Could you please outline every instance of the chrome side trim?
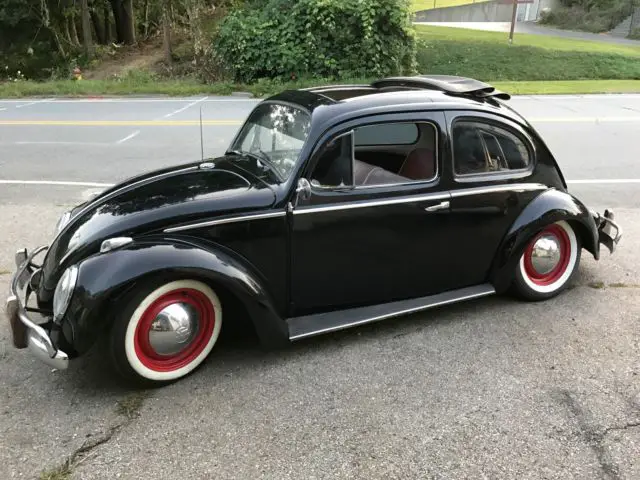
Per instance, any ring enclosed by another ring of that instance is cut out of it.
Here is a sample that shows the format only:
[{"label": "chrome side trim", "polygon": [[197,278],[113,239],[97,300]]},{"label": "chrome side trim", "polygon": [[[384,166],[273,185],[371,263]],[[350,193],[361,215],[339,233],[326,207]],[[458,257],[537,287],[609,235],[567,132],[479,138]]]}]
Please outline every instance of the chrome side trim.
[{"label": "chrome side trim", "polygon": [[263,219],[281,217],[286,215],[286,211],[279,211],[275,212],[252,214],[235,217],[225,218],[176,227],[171,227],[164,230],[163,233],[172,233],[194,229],[213,226],[245,221]]},{"label": "chrome side trim", "polygon": [[332,205],[317,207],[311,207],[298,209],[294,209],[293,214],[296,215],[334,211],[381,206],[409,203],[416,202],[442,200],[449,199],[450,195],[447,193],[435,193],[431,194],[411,197],[406,197],[368,201],[364,201],[349,203],[341,203]]},{"label": "chrome side trim", "polygon": [[287,320],[291,341],[349,328],[407,314],[414,313],[436,307],[496,294],[493,286],[489,284],[483,284],[415,299],[384,304],[294,318]]},{"label": "chrome side trim", "polygon": [[469,188],[459,189],[450,191],[452,198],[456,198],[468,196],[509,191],[526,191],[545,190],[549,188],[548,186],[542,184],[532,183],[515,183],[511,184],[505,184],[501,185]]}]

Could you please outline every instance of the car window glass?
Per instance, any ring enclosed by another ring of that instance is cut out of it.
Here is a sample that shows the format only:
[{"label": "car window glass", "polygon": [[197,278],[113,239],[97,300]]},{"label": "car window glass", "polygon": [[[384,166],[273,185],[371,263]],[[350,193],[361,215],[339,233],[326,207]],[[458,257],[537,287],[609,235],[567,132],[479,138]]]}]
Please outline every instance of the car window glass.
[{"label": "car window glass", "polygon": [[353,186],[353,157],[352,134],[349,134],[330,140],[324,147],[321,152],[317,163],[311,176],[311,185],[326,188],[335,187]]},{"label": "car window glass", "polygon": [[355,142],[356,146],[391,145],[409,145],[413,144],[418,140],[419,134],[418,126],[413,123],[387,123],[383,124],[364,126],[355,130]]},{"label": "car window glass", "polygon": [[241,129],[239,136],[232,146],[231,150],[254,153],[264,156],[277,170],[281,177],[285,179],[290,175],[296,164],[310,129],[310,117],[307,112],[293,106],[270,103],[264,103],[255,108]]},{"label": "car window glass", "polygon": [[459,121],[454,124],[453,131],[453,152],[455,173],[460,175],[497,172],[524,169],[530,165],[530,155],[526,145],[518,136],[505,129],[486,123],[479,122]]},{"label": "car window glass", "polygon": [[437,129],[431,122],[390,122],[381,124],[362,126],[354,130],[356,142],[354,156],[354,181],[356,188],[361,188],[385,185],[404,184],[434,180],[437,174]]}]

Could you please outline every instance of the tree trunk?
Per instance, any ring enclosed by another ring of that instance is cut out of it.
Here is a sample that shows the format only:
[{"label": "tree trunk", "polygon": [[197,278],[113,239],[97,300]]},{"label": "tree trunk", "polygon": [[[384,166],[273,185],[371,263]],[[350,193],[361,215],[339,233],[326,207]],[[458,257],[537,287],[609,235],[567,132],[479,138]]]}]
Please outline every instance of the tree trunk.
[{"label": "tree trunk", "polygon": [[123,13],[122,4],[121,0],[110,0],[112,7],[113,14],[115,23],[116,37],[116,41],[119,43],[124,41],[123,38],[124,37],[123,30]]},{"label": "tree trunk", "polygon": [[172,65],[171,32],[170,17],[170,0],[163,0],[162,18],[163,36],[163,45],[165,61],[170,68]]},{"label": "tree trunk", "polygon": [[104,43],[109,44],[112,39],[112,26],[110,18],[110,11],[107,5],[105,3],[103,8],[104,24]]},{"label": "tree trunk", "polygon": [[149,0],[145,0],[144,3],[144,29],[143,33],[145,40],[148,36],[149,28]]},{"label": "tree trunk", "polygon": [[134,44],[136,40],[135,31],[135,19],[133,9],[133,0],[123,0],[123,28],[123,39],[124,43],[130,45]]},{"label": "tree trunk", "polygon": [[69,24],[70,32],[70,38],[72,45],[77,46],[81,45],[80,44],[80,43],[77,31],[75,16],[71,15],[73,16],[69,16],[67,20]]},{"label": "tree trunk", "polygon": [[81,21],[82,25],[83,45],[84,51],[86,56],[91,57],[93,54],[93,45],[90,15],[88,5],[88,0],[80,0],[81,8]]},{"label": "tree trunk", "polygon": [[100,16],[93,8],[90,12],[91,21],[96,35],[96,39],[99,44],[107,44],[105,37],[104,25]]}]

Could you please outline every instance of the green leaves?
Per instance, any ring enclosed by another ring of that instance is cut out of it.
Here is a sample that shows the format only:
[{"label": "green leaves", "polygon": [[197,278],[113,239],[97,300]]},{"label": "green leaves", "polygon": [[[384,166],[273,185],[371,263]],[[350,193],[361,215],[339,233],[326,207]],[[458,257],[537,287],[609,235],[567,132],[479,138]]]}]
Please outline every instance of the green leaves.
[{"label": "green leaves", "polygon": [[222,22],[214,42],[216,53],[233,75],[236,81],[251,82],[261,78],[282,79],[316,76],[327,78],[350,76],[374,77],[415,73],[416,44],[410,20],[408,0],[267,0],[261,4],[251,3],[230,13]]}]

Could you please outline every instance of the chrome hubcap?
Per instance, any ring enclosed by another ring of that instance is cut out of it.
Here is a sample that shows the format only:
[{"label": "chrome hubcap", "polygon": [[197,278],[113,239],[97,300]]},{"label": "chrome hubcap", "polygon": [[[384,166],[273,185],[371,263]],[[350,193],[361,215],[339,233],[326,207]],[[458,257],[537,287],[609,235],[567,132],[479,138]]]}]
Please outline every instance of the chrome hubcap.
[{"label": "chrome hubcap", "polygon": [[533,247],[531,255],[531,265],[538,274],[543,275],[547,274],[554,270],[558,265],[561,259],[561,252],[560,245],[557,238],[552,235],[542,235],[536,242]]},{"label": "chrome hubcap", "polygon": [[149,333],[149,342],[154,351],[160,355],[174,355],[178,353],[188,346],[194,339],[198,331],[199,321],[198,315],[193,306],[185,303],[173,303],[158,313],[151,325]]}]

